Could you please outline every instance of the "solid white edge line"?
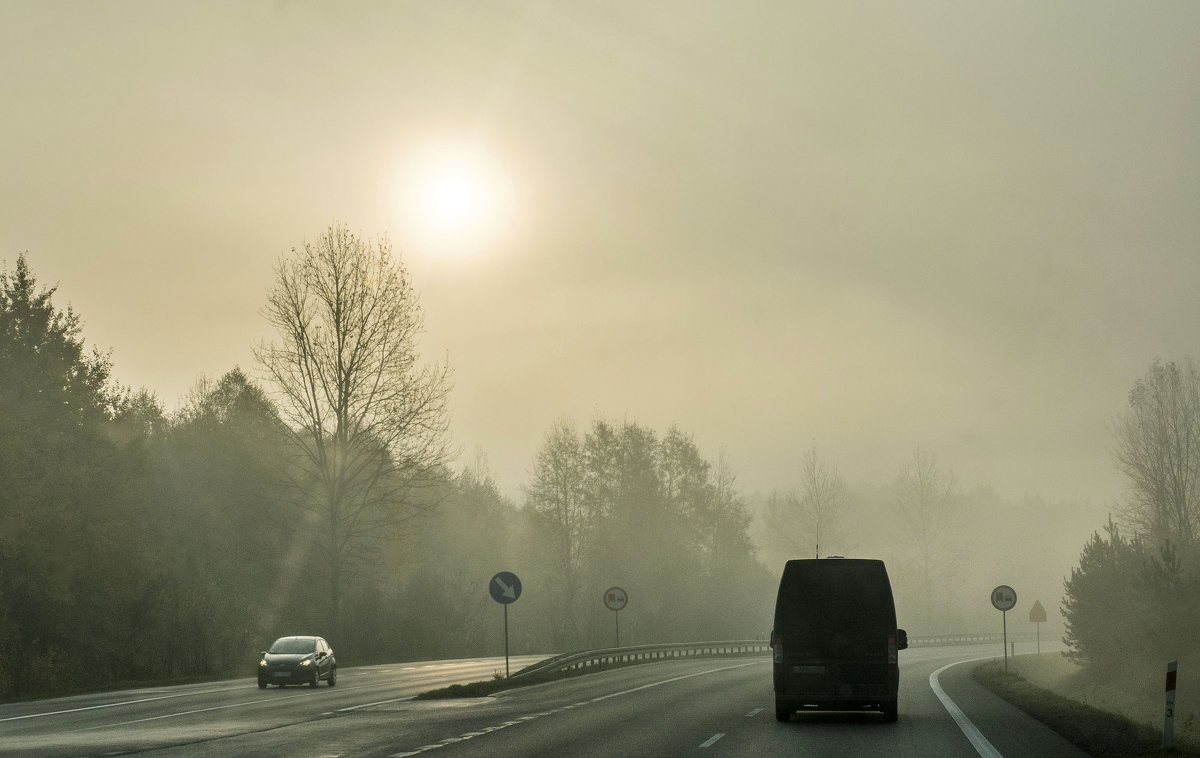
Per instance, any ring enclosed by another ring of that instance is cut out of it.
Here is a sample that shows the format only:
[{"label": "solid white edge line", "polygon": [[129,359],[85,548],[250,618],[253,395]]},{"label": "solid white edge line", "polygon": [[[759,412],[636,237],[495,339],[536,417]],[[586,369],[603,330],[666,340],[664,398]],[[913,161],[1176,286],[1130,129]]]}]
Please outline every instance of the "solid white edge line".
[{"label": "solid white edge line", "polygon": [[975,749],[981,758],[1004,758],[945,692],[940,685],[939,677],[942,672],[956,665],[991,659],[985,657],[956,662],[942,667],[932,673],[929,678],[929,683],[933,691]]}]

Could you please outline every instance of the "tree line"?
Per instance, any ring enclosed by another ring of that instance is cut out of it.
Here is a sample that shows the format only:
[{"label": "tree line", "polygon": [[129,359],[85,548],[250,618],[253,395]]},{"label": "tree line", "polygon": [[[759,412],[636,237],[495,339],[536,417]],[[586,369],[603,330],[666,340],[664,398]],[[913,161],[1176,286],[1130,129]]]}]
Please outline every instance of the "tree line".
[{"label": "tree line", "polygon": [[1065,581],[1062,610],[1066,623],[1065,639],[1069,657],[1086,666],[1139,679],[1159,679],[1167,661],[1176,659],[1184,672],[1200,670],[1200,650],[1194,642],[1200,623],[1200,374],[1190,360],[1183,363],[1155,361],[1129,391],[1128,407],[1118,415],[1114,429],[1114,460],[1129,485],[1122,509],[1087,541],[1077,565]]},{"label": "tree line", "polygon": [[[316,633],[329,637],[344,664],[499,654],[504,650],[502,610],[486,593],[491,575],[507,569],[521,576],[526,592],[510,609],[511,648],[517,652],[554,652],[613,644],[618,620],[601,602],[604,589],[620,585],[631,599],[619,618],[621,644],[766,636],[781,561],[838,554],[879,556],[889,563],[903,625],[915,634],[985,630],[991,619],[982,599],[994,584],[1044,588],[1061,526],[1080,512],[1068,504],[1003,500],[985,486],[968,487],[930,451],[917,448],[887,485],[850,484],[814,445],[799,457],[794,482],[769,492],[744,493],[723,453],[711,459],[678,425],[661,432],[629,419],[557,420],[544,435],[519,500],[503,495],[481,451],[459,466],[448,440],[451,367],[422,362],[416,345],[423,318],[410,276],[385,239],[368,241],[337,225],[280,258],[264,312],[277,334],[255,350],[263,382],[239,369],[199,381],[171,412],[153,394],[116,385],[110,355],[85,345],[81,316],[55,305],[56,288],[40,287],[24,256],[0,275],[0,699],[134,683],[245,675],[262,649],[279,634]],[[1074,654],[1088,660],[1121,654],[1136,636],[1132,619],[1150,619],[1167,645],[1198,612],[1169,598],[1195,597],[1200,416],[1195,369],[1157,363],[1132,392],[1130,410],[1118,427],[1118,460],[1131,481],[1131,503],[1106,538],[1093,537],[1068,581],[1062,608]],[[1132,598],[1129,627],[1105,629],[1114,598]]]},{"label": "tree line", "polygon": [[314,633],[329,636],[344,664],[502,653],[501,609],[487,594],[487,583],[498,570],[516,571],[527,591],[511,610],[512,650],[533,652],[612,644],[610,614],[598,613],[606,586],[624,584],[632,599],[620,636],[627,643],[764,634],[760,598],[771,590],[746,533],[749,519],[727,468],[707,462],[687,434],[673,428],[661,439],[641,424],[597,422],[586,447],[601,456],[578,462],[590,506],[586,549],[560,563],[561,537],[546,493],[535,483],[523,504],[502,495],[481,454],[455,470],[448,438],[449,367],[422,365],[415,346],[422,315],[406,272],[385,241],[363,240],[337,225],[316,241],[282,257],[266,310],[278,338],[257,348],[265,384],[236,368],[217,379],[201,379],[170,413],[153,394],[116,385],[110,355],[85,346],[80,315],[55,306],[56,288],[41,287],[22,254],[13,270],[0,272],[0,697],[10,699],[126,684],[247,675],[259,651],[281,634]]}]

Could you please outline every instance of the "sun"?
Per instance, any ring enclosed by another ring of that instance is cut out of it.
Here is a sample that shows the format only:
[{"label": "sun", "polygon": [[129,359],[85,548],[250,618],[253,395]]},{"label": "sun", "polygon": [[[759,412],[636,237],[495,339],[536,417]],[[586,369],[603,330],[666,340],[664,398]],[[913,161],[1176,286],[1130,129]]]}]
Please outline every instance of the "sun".
[{"label": "sun", "polygon": [[470,229],[482,223],[489,209],[489,186],[478,170],[468,165],[448,165],[434,167],[425,181],[421,191],[425,206],[423,214],[430,226],[444,234],[452,234]]},{"label": "sun", "polygon": [[512,200],[511,181],[481,145],[469,142],[438,142],[424,145],[409,156],[402,171],[401,222],[408,236],[413,237],[422,250],[441,255],[467,255],[479,253],[501,234],[511,213]]}]

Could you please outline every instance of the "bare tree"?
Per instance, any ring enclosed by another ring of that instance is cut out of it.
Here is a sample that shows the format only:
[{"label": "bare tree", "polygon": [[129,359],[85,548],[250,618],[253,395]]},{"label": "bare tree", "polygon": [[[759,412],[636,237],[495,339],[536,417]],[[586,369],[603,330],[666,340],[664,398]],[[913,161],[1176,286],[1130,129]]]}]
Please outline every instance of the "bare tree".
[{"label": "bare tree", "polygon": [[276,391],[280,412],[302,449],[310,482],[305,485],[305,506],[313,510],[322,530],[328,564],[330,623],[338,633],[344,572],[354,557],[376,540],[395,534],[420,507],[415,490],[440,478],[449,459],[447,403],[451,372],[448,366],[418,366],[417,339],[423,328],[423,316],[407,271],[385,237],[377,242],[362,239],[338,223],[314,242],[282,258],[276,268],[277,279],[269,294],[265,316],[278,333],[278,342],[262,343],[255,353]]},{"label": "bare tree", "polygon": [[724,449],[722,449],[710,475],[713,504],[713,522],[709,560],[710,574],[725,574],[730,566],[740,560],[757,563],[756,548],[751,541],[749,534],[751,519],[744,499],[736,487],[736,477]]},{"label": "bare tree", "polygon": [[1130,391],[1128,412],[1118,417],[1115,429],[1117,466],[1130,481],[1130,500],[1124,512],[1125,518],[1138,534],[1162,544],[1175,542],[1189,555],[1200,537],[1200,375],[1190,361],[1181,366],[1171,362],[1164,365],[1156,361]]},{"label": "bare tree", "polygon": [[961,493],[953,472],[942,473],[933,454],[925,453],[917,448],[896,482],[896,501],[903,531],[916,558],[923,619],[926,624],[933,624],[933,598],[940,596],[938,588],[960,564],[964,557],[959,530],[963,521]]},{"label": "bare tree", "polygon": [[823,463],[818,456],[817,447],[813,445],[801,461],[799,487],[782,493],[772,492],[767,501],[767,517],[771,525],[772,539],[791,555],[809,555],[819,558],[823,549],[827,555],[832,551],[844,553],[852,549],[845,523],[848,501],[845,481],[834,466]]},{"label": "bare tree", "polygon": [[554,616],[556,644],[569,647],[578,643],[578,633],[575,606],[579,592],[582,556],[589,529],[587,514],[584,503],[584,467],[581,442],[572,422],[563,417],[548,432],[542,446],[537,453],[532,483],[526,491],[527,502],[547,530],[552,547],[550,552],[561,584],[558,588],[558,611]]}]

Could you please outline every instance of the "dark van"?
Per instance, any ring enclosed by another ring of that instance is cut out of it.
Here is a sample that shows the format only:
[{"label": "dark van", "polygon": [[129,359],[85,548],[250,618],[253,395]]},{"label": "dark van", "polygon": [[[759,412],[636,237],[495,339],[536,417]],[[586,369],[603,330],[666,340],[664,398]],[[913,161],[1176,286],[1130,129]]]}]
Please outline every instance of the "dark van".
[{"label": "dark van", "polygon": [[772,636],[774,690],[777,720],[787,721],[796,710],[869,710],[882,712],[885,721],[897,720],[898,651],[907,648],[907,633],[896,626],[895,606],[887,572],[882,560],[829,558],[790,560],[785,565],[778,592]]}]

